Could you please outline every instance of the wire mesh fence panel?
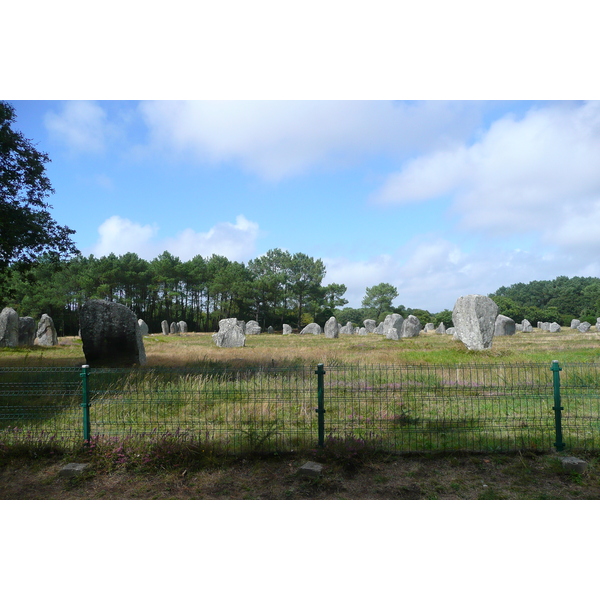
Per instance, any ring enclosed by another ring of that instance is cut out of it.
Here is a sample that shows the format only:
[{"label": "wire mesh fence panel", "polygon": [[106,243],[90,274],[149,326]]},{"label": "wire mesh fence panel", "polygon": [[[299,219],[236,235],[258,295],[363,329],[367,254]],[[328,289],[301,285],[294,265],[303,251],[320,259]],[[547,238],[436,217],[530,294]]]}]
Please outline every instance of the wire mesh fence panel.
[{"label": "wire mesh fence panel", "polygon": [[81,413],[80,409],[82,384],[78,368],[62,367],[51,368],[43,367],[19,368],[0,368],[0,442],[10,442],[37,439],[63,439],[72,440],[81,438]]},{"label": "wire mesh fence panel", "polygon": [[311,410],[314,400],[314,381],[309,368],[227,370],[175,369],[163,368],[149,370],[94,370],[90,372],[91,403],[91,428],[95,435],[106,436],[139,435],[155,437],[170,431],[189,439],[204,443],[222,451],[240,452],[250,450],[293,450],[310,445],[315,436],[316,423]]},{"label": "wire mesh fence panel", "polygon": [[560,382],[562,413],[562,420],[563,440],[568,448],[586,449],[587,450],[600,448],[600,365],[587,363],[573,364],[561,364],[562,370]]},{"label": "wire mesh fence panel", "polygon": [[[466,365],[354,365],[323,367],[325,439],[359,440],[370,447],[401,452],[458,450],[475,451],[552,450],[555,438],[553,400],[553,377],[549,364],[474,364]],[[155,438],[172,433],[230,454],[251,451],[287,451],[315,448],[319,438],[317,408],[317,377],[314,367],[272,368],[244,369],[142,368],[130,369],[89,369],[88,392],[91,434],[95,436]],[[0,442],[50,435],[67,440],[82,439],[82,374],[78,368],[0,368]],[[571,364],[562,366],[561,380],[563,437],[568,449],[597,449],[600,442],[600,364]]]},{"label": "wire mesh fence panel", "polygon": [[413,366],[330,367],[326,381],[327,430],[330,437],[359,438],[372,445],[395,451],[467,450],[476,451],[551,448],[553,436],[552,381],[546,365],[462,365],[457,367],[426,365]]}]

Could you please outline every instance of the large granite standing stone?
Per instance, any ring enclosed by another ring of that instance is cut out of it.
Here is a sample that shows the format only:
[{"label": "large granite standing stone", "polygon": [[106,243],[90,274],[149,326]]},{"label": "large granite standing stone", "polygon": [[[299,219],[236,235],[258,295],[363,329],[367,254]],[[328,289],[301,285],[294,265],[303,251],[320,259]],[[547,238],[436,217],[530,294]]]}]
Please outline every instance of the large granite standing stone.
[{"label": "large granite standing stone", "polygon": [[499,315],[496,317],[494,335],[497,336],[513,336],[516,332],[516,325],[514,320],[504,315]]},{"label": "large granite standing stone", "polygon": [[402,324],[401,337],[405,338],[414,337],[418,337],[422,328],[420,320],[414,315],[409,315]]},{"label": "large granite standing stone", "polygon": [[283,335],[288,335],[292,334],[293,329],[292,328],[289,324],[283,324]]},{"label": "large granite standing stone", "polygon": [[0,313],[0,347],[17,347],[19,340],[19,318],[17,313],[13,308],[5,307]]},{"label": "large granite standing stone", "polygon": [[140,330],[141,336],[145,336],[149,335],[149,328],[145,321],[141,319],[138,319],[138,323]]},{"label": "large granite standing stone", "polygon": [[246,335],[260,335],[262,330],[258,322],[254,320],[251,320],[246,323],[246,329],[245,331]]},{"label": "large granite standing stone", "polygon": [[40,346],[45,346],[49,347],[58,345],[58,336],[52,319],[48,314],[43,314],[38,324],[36,334],[36,338],[33,343]]},{"label": "large granite standing stone", "polygon": [[228,348],[237,347],[244,347],[246,338],[245,331],[245,321],[239,321],[235,318],[221,320],[219,323],[219,331],[212,336],[213,340],[218,347],[224,347]]},{"label": "large granite standing stone", "polygon": [[35,320],[31,317],[20,317],[19,320],[18,345],[21,346],[30,346],[34,345],[36,331]]},{"label": "large granite standing stone", "polygon": [[372,333],[374,332],[377,325],[376,321],[372,319],[366,319],[362,322],[365,328],[367,333]]},{"label": "large granite standing stone", "polygon": [[302,335],[311,334],[316,335],[320,335],[322,332],[322,328],[316,323],[311,323],[304,327],[300,333]]},{"label": "large granite standing stone", "polygon": [[554,322],[550,324],[549,331],[552,333],[556,333],[561,331],[561,326],[556,322]]},{"label": "large granite standing stone", "polygon": [[458,298],[453,310],[453,322],[456,328],[457,337],[469,350],[482,350],[490,348],[493,340],[496,320],[498,313],[498,307],[495,302],[486,296],[478,295],[469,295]]},{"label": "large granite standing stone", "polygon": [[335,316],[331,316],[325,324],[324,329],[324,333],[326,338],[334,339],[339,337],[339,333],[340,327],[337,320]]},{"label": "large granite standing stone", "polygon": [[170,334],[178,335],[180,333],[179,328],[179,326],[177,322],[171,322],[169,330]]},{"label": "large granite standing stone", "polygon": [[[395,329],[400,336],[404,320],[404,319],[401,315],[397,314],[391,314],[386,316],[383,322],[382,327],[382,334],[387,337],[391,329]],[[388,339],[399,339],[396,337],[392,337]]]},{"label": "large granite standing stone", "polygon": [[161,323],[161,330],[163,335],[169,335],[169,326],[167,320],[163,320]]},{"label": "large granite standing stone", "polygon": [[178,322],[179,332],[182,333],[187,333],[188,331],[188,326],[186,322],[182,320]]},{"label": "large granite standing stone", "polygon": [[523,319],[522,324],[522,332],[527,333],[529,333],[533,332],[533,327],[531,323],[526,319]]},{"label": "large granite standing stone", "polygon": [[89,365],[93,367],[127,367],[135,365],[145,365],[146,357],[142,333],[136,316],[130,309],[121,304],[104,300],[88,300],[80,310],[80,328],[84,354]]},{"label": "large granite standing stone", "polygon": [[246,330],[246,323],[242,320],[238,320],[236,317],[231,318],[223,319],[219,321],[219,332],[224,331],[229,328],[235,327],[239,327],[245,336]]},{"label": "large granite standing stone", "polygon": [[585,333],[589,331],[591,327],[591,325],[589,322],[585,321],[584,321],[577,326],[577,330],[583,333]]}]

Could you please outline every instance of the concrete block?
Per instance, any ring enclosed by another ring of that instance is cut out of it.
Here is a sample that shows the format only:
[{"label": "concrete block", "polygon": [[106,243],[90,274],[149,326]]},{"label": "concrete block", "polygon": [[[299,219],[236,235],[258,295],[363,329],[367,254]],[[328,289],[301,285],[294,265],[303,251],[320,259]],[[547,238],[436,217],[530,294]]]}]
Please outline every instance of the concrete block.
[{"label": "concrete block", "polygon": [[319,477],[321,474],[324,466],[318,463],[309,461],[300,467],[297,473],[301,475],[306,475],[314,477]]},{"label": "concrete block", "polygon": [[568,472],[579,473],[584,473],[587,468],[587,463],[581,459],[574,457],[561,457],[560,460],[562,464],[564,470]]},{"label": "concrete block", "polygon": [[82,474],[89,465],[85,463],[69,463],[60,470],[59,475],[66,478],[74,477]]}]

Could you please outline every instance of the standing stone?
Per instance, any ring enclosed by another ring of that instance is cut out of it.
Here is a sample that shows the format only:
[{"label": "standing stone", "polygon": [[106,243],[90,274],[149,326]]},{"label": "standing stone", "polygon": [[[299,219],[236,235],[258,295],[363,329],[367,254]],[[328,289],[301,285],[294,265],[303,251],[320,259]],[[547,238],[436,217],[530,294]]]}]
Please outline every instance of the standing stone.
[{"label": "standing stone", "polygon": [[556,333],[561,331],[561,328],[559,324],[555,322],[554,321],[551,325],[550,323],[549,331],[552,333]]},{"label": "standing stone", "polygon": [[371,319],[366,319],[362,322],[365,328],[367,333],[372,333],[375,331],[376,325],[377,325],[375,320]]},{"label": "standing stone", "polygon": [[33,346],[36,332],[35,322],[32,317],[20,317],[19,320],[18,343],[19,346]]},{"label": "standing stone", "polygon": [[395,327],[391,327],[388,331],[386,335],[386,339],[395,340],[401,339],[400,338],[400,334],[396,328]]},{"label": "standing stone", "polygon": [[435,327],[433,323],[427,323],[424,328],[424,332],[427,333],[435,330]]},{"label": "standing stone", "polygon": [[352,335],[356,333],[355,329],[351,322],[349,320],[340,330],[340,334],[347,334]]},{"label": "standing stone", "polygon": [[178,323],[178,325],[180,333],[187,333],[188,331],[188,326],[186,322],[182,320]]},{"label": "standing stone", "polygon": [[274,332],[274,328],[271,326],[270,325],[267,329],[267,334],[273,334]]},{"label": "standing stone", "polygon": [[362,336],[366,336],[367,335],[367,331],[366,327],[362,327],[358,329],[358,335]]},{"label": "standing stone", "polygon": [[146,356],[140,326],[134,313],[128,308],[121,304],[104,300],[90,300],[80,309],[80,323],[84,354],[89,365],[93,367],[128,367],[138,364],[143,366],[146,362]]},{"label": "standing stone", "polygon": [[418,337],[422,328],[420,320],[414,315],[409,315],[404,321],[402,325],[401,337],[405,338],[412,337]]},{"label": "standing stone", "polygon": [[170,334],[174,334],[175,335],[179,334],[179,327],[177,322],[172,322],[170,326]]},{"label": "standing stone", "polygon": [[336,318],[333,316],[329,318],[324,327],[324,332],[326,338],[334,339],[339,337],[339,326]]},{"label": "standing stone", "polygon": [[316,323],[311,323],[304,327],[300,333],[302,335],[308,334],[319,335],[322,333],[322,328]]},{"label": "standing stone", "polygon": [[[404,319],[401,315],[397,314],[391,314],[386,316],[382,324],[382,334],[387,337],[388,334],[392,328],[397,330],[396,331],[400,334],[402,330]],[[389,338],[392,339],[398,339],[396,338]]]},{"label": "standing stone", "polygon": [[213,334],[213,340],[218,347],[225,347],[229,348],[234,347],[245,347],[245,336],[240,327],[237,325]]},{"label": "standing stone", "polygon": [[246,335],[260,335],[262,330],[258,322],[254,320],[251,320],[246,323],[246,327],[245,331]]},{"label": "standing stone", "polygon": [[516,323],[515,328],[516,328],[516,332],[523,332],[523,327],[522,323]]},{"label": "standing stone", "polygon": [[495,322],[494,336],[510,336],[516,334],[516,325],[514,320],[506,316],[502,315],[498,315]]},{"label": "standing stone", "polygon": [[446,329],[446,334],[449,335],[454,335],[456,332],[456,328],[454,327],[450,327]]},{"label": "standing stone", "polygon": [[234,318],[223,319],[219,321],[219,331],[224,331],[228,328],[235,327],[239,327],[245,336],[245,332],[246,326],[245,322],[234,317]]},{"label": "standing stone", "polygon": [[7,307],[0,312],[0,347],[17,347],[19,340],[19,318],[17,313],[14,309]]},{"label": "standing stone", "polygon": [[591,325],[589,322],[585,321],[584,321],[577,326],[577,330],[583,333],[585,333],[589,331],[591,327]]},{"label": "standing stone", "polygon": [[141,319],[138,319],[138,323],[140,330],[140,335],[145,336],[149,335],[149,328],[145,321]]},{"label": "standing stone", "polygon": [[522,332],[527,333],[529,333],[533,332],[533,327],[530,322],[526,319],[523,319],[522,324]]},{"label": "standing stone", "polygon": [[169,326],[167,321],[165,320],[164,319],[161,323],[161,328],[163,336],[164,335],[169,335]]},{"label": "standing stone", "polygon": [[578,329],[576,328],[580,325],[581,321],[577,319],[573,319],[571,322],[570,327],[572,329]]},{"label": "standing stone", "polygon": [[289,324],[283,324],[283,335],[288,335],[292,334],[293,329],[292,328]]},{"label": "standing stone", "polygon": [[444,323],[442,322],[441,322],[435,331],[436,331],[436,334],[445,334],[446,332],[446,328]]},{"label": "standing stone", "polygon": [[453,310],[453,320],[458,338],[469,350],[481,350],[491,348],[493,339],[496,319],[498,313],[498,307],[495,302],[486,296],[478,295],[469,295],[458,298]]},{"label": "standing stone", "polygon": [[596,330],[599,331],[600,331],[600,317],[597,318],[596,326]]},{"label": "standing stone", "polygon": [[55,327],[52,319],[48,314],[43,314],[38,324],[35,341],[34,344],[41,346],[54,346],[58,344],[58,339]]}]

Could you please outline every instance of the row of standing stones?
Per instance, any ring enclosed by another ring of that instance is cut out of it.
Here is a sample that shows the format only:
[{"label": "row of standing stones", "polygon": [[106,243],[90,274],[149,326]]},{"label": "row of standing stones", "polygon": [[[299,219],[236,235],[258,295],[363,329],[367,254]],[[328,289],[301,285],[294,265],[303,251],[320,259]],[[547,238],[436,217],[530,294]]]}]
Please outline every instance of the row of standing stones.
[{"label": "row of standing stones", "polygon": [[58,336],[52,319],[48,314],[43,314],[36,327],[35,320],[31,317],[19,317],[17,312],[13,308],[5,307],[0,313],[0,347],[23,347],[36,345],[43,346],[54,346],[58,344]]},{"label": "row of standing stones", "polygon": [[[375,320],[368,319],[363,322],[363,327],[355,327],[349,322],[343,326],[332,316],[323,328],[316,323],[309,324],[300,331],[300,335],[324,335],[328,338],[338,338],[340,334],[357,335],[380,334],[392,340],[419,336],[421,332],[453,335],[453,339],[461,341],[469,350],[483,350],[491,348],[494,336],[509,336],[519,332],[530,333],[534,328],[526,318],[519,324],[510,318],[500,314],[497,304],[487,296],[477,295],[468,295],[458,298],[453,310],[454,327],[446,328],[442,322],[436,329],[430,322],[423,327],[417,316],[410,315],[405,319],[399,314],[389,314],[378,326]],[[255,320],[246,323],[235,318],[220,320],[218,332],[213,335],[214,343],[220,347],[244,347],[246,335],[261,334],[261,328]],[[545,331],[558,332],[562,328],[556,323],[546,323],[538,322],[538,328]],[[573,320],[570,327],[583,332],[590,331],[590,323]],[[283,324],[283,334],[288,335],[292,333],[291,325]],[[597,318],[596,329],[600,332],[600,318]]]},{"label": "row of standing stones", "polygon": [[[488,296],[468,295],[457,299],[452,315],[454,327],[446,329],[443,323],[436,329],[430,322],[423,327],[416,316],[410,315],[405,319],[399,314],[388,315],[378,326],[375,320],[367,319],[359,329],[349,322],[343,326],[332,316],[322,329],[317,323],[310,323],[300,331],[300,335],[324,335],[328,338],[337,338],[340,334],[359,335],[378,334],[392,340],[419,336],[422,331],[443,334],[451,334],[471,350],[483,350],[491,347],[494,336],[514,335],[518,331],[531,332],[534,328],[526,319],[519,325],[508,317],[498,314],[498,307]],[[80,309],[80,334],[87,363],[96,367],[120,367],[146,364],[146,359],[143,337],[149,333],[147,325],[128,308],[118,303],[101,300],[90,300]],[[33,317],[19,317],[15,310],[7,307],[0,314],[0,346],[16,347],[34,345],[51,346],[59,343],[51,317],[43,314],[36,331]],[[219,331],[212,335],[214,343],[220,347],[245,347],[246,335],[256,335],[261,333],[261,328],[256,321],[241,322],[236,317],[219,321]],[[187,324],[183,321],[168,324],[166,320],[160,325],[164,335],[187,333]],[[589,323],[573,320],[570,327],[586,333],[592,327]],[[538,328],[552,332],[560,331],[558,323],[538,323]],[[284,323],[283,335],[292,335],[292,327]],[[600,317],[595,328],[600,332]]]}]

